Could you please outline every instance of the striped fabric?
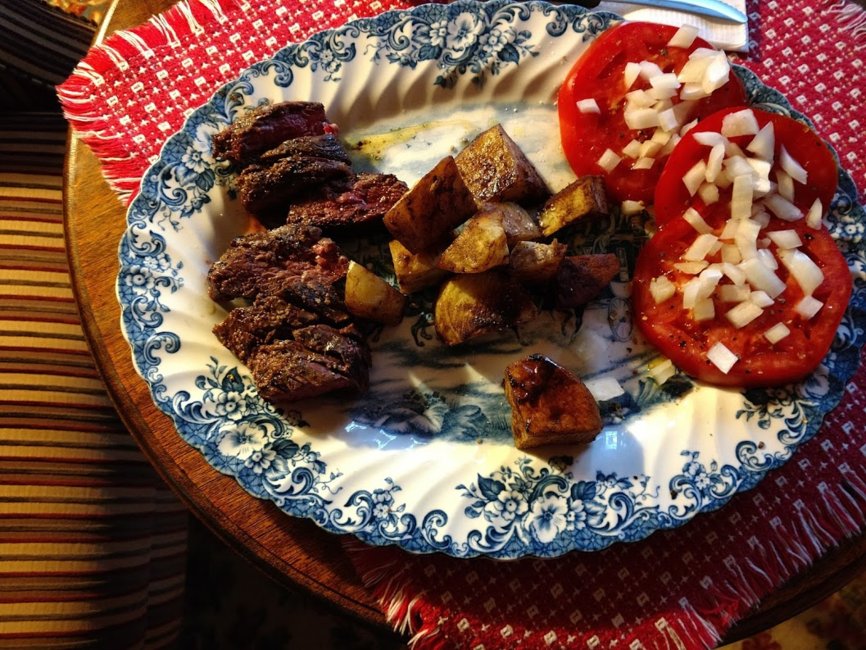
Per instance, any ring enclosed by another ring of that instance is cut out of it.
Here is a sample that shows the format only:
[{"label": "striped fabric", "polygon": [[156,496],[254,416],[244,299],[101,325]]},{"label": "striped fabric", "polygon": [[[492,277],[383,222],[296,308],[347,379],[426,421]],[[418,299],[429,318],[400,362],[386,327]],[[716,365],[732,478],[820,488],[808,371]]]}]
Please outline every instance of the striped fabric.
[{"label": "striped fabric", "polygon": [[62,162],[66,132],[65,121],[57,114],[0,115],[0,648],[160,648],[172,644],[180,630],[185,572],[186,512],[152,470],[116,416],[88,352],[71,290],[64,245],[62,217]]},{"label": "striped fabric", "polygon": [[65,80],[74,66],[86,54],[96,26],[85,19],[73,16],[40,0],[0,0],[0,91],[0,111],[15,111],[53,108],[57,103],[53,87]]}]

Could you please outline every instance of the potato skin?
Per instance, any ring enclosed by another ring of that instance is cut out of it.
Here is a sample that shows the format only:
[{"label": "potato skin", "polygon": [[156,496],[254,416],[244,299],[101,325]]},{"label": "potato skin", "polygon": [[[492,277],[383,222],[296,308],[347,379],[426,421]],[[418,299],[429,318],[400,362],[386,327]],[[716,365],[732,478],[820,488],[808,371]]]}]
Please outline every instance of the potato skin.
[{"label": "potato skin", "polygon": [[548,244],[531,241],[520,241],[511,250],[509,263],[515,277],[522,282],[532,285],[542,285],[548,283],[555,277],[565,255],[567,247],[555,239]]},{"label": "potato skin", "polygon": [[478,210],[478,205],[463,179],[452,156],[447,156],[417,182],[384,216],[384,222],[391,235],[413,253],[428,251],[436,247],[449,237],[455,227],[462,223]]},{"label": "potato skin", "polygon": [[603,180],[600,176],[584,176],[576,180],[558,192],[549,199],[542,208],[538,216],[538,221],[544,236],[549,236],[580,219],[592,215],[602,215],[608,213],[608,205]]},{"label": "potato skin", "polygon": [[346,309],[353,315],[369,320],[389,325],[397,325],[402,319],[407,298],[383,279],[356,262],[350,260],[345,282],[345,299]]},{"label": "potato skin", "polygon": [[442,286],[434,307],[434,319],[437,335],[447,345],[452,346],[485,334],[512,329],[534,318],[537,313],[537,308],[526,290],[506,272],[500,269],[494,269],[483,273],[452,276]]}]

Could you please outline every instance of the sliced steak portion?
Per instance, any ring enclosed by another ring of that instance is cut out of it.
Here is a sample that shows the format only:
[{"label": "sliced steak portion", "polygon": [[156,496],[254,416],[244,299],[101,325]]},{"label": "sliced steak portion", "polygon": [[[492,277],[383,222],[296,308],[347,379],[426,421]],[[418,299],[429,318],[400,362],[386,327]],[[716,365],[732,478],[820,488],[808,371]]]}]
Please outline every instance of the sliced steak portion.
[{"label": "sliced steak portion", "polygon": [[284,141],[302,136],[319,135],[335,129],[327,120],[323,104],[314,102],[291,101],[261,106],[246,113],[230,126],[214,136],[212,141],[214,157],[220,160],[228,160],[235,164],[248,164],[264,152],[277,146]]},{"label": "sliced steak portion", "polygon": [[298,328],[302,328],[316,323],[319,318],[317,314],[298,307],[277,296],[260,294],[251,306],[232,309],[225,320],[215,326],[213,330],[219,341],[241,360],[246,361],[253,350],[258,346],[282,339],[291,339],[294,331]]},{"label": "sliced steak portion", "polygon": [[302,198],[313,187],[335,186],[339,188],[345,187],[353,176],[351,165],[343,161],[326,158],[308,157],[283,157],[267,165],[255,164],[248,165],[238,175],[236,180],[239,196],[245,208],[253,214],[266,216],[275,212],[283,212],[290,203],[297,198]]},{"label": "sliced steak portion", "polygon": [[283,273],[272,276],[260,289],[265,293],[275,295],[302,308],[316,313],[320,321],[341,327],[347,325],[351,322],[351,318],[346,309],[342,292],[337,290],[333,283],[323,282],[315,271],[311,271],[301,276]]},{"label": "sliced steak portion", "polygon": [[329,285],[344,277],[349,263],[333,240],[322,237],[320,229],[308,226],[288,225],[266,232],[257,232],[235,238],[217,262],[212,265],[208,275],[209,296],[216,301],[227,301],[238,298],[254,300],[263,287],[270,287],[269,293],[278,293],[281,286],[294,277],[317,279],[321,283]]},{"label": "sliced steak portion", "polygon": [[349,374],[341,363],[331,356],[320,354],[309,350],[296,341],[285,340],[259,346],[254,349],[248,358],[247,363],[260,394],[267,400],[279,402],[292,401],[314,397],[338,390],[364,391],[367,386],[366,377],[363,384]]},{"label": "sliced steak portion", "polygon": [[262,153],[255,162],[261,165],[267,165],[282,159],[296,159],[307,158],[332,160],[350,164],[351,160],[348,154],[339,139],[331,133],[317,136],[300,136],[283,142],[277,146]]},{"label": "sliced steak portion", "polygon": [[317,196],[294,202],[289,209],[287,223],[306,224],[329,228],[361,225],[381,220],[385,214],[408,190],[408,186],[394,175],[388,174],[362,173],[357,176],[349,189],[338,193],[331,192],[326,194],[319,192]]},{"label": "sliced steak portion", "polygon": [[297,329],[294,333],[294,340],[309,350],[333,359],[336,365],[332,367],[354,380],[361,387],[366,388],[369,377],[369,368],[372,361],[370,349],[366,343],[352,326],[338,330],[327,325],[319,324]]}]

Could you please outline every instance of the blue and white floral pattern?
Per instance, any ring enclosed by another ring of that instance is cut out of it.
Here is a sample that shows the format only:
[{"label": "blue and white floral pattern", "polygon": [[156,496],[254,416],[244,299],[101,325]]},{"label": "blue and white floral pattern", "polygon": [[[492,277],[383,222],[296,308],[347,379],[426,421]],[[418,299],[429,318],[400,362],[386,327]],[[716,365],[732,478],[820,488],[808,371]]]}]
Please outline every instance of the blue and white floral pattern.
[{"label": "blue and white floral pattern", "polygon": [[[245,226],[228,170],[212,158],[211,137],[245,111],[264,102],[303,98],[321,99],[346,136],[367,127],[358,116],[374,113],[387,133],[403,114],[432,128],[454,127],[452,149],[470,132],[458,130],[468,122],[478,131],[505,114],[515,120],[556,115],[549,101],[569,64],[616,17],[567,5],[497,0],[423,6],[354,22],[285,48],[223,88],[172,137],[144,178],[119,249],[121,267],[117,283],[124,333],[158,407],[174,419],[180,435],[198,450],[216,470],[232,476],[254,497],[270,500],[289,515],[308,518],[329,531],[352,535],[376,545],[394,544],[413,552],[443,552],[456,557],[557,556],[572,550],[594,550],[684,524],[698,513],[715,509],[783,463],[818,430],[822,417],[837,403],[858,362],[866,327],[864,213],[850,177],[842,171],[830,222],[857,280],[852,302],[824,365],[804,383],[772,390],[725,391],[695,384],[681,375],[658,387],[648,371],[657,354],[635,337],[625,281],[586,309],[580,321],[543,315],[535,330],[480,343],[470,351],[445,349],[431,335],[428,299],[414,300],[412,315],[400,330],[384,330],[374,344],[374,370],[369,394],[355,401],[327,399],[281,409],[261,399],[244,368],[210,333],[225,314],[206,297],[206,268]],[[592,445],[527,454],[514,450],[510,435],[510,414],[499,384],[506,361],[538,350],[557,356],[589,378],[615,377],[627,392],[604,404],[605,429]],[[625,218],[614,219],[598,232],[583,232],[570,244],[578,249],[616,251],[624,261],[632,259],[642,237]],[[737,69],[753,100],[772,110],[795,114],[786,100],[746,70]],[[557,141],[555,119],[536,119],[528,130],[513,120],[517,140],[534,130],[541,142]],[[547,177],[563,179],[561,152],[545,157],[544,148],[529,151]],[[400,159],[399,169],[383,169],[408,178],[414,159]],[[410,151],[409,138],[394,149]],[[378,90],[364,92],[367,78]]]}]

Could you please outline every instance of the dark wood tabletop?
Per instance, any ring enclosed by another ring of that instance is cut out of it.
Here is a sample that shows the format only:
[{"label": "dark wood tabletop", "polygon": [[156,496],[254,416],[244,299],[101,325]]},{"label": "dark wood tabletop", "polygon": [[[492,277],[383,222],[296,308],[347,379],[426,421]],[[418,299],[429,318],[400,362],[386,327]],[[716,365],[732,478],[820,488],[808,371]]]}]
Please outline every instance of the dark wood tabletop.
[{"label": "dark wood tabletop", "polygon": [[[73,282],[86,335],[106,385],[123,420],[155,468],[191,511],[228,545],[277,580],[303,587],[347,612],[384,627],[384,618],[370,594],[365,590],[348,559],[338,537],[323,531],[310,521],[287,516],[270,503],[253,498],[240,487],[234,478],[224,476],[209,466],[201,454],[181,440],[169,418],[155,407],[147,386],[134,369],[129,347],[121,334],[119,307],[115,295],[115,280],[118,269],[117,248],[125,223],[125,209],[102,177],[98,161],[88,147],[71,134],[67,152],[65,198],[65,223]],[[866,535],[849,540],[771,596],[752,615],[738,624],[725,641],[733,641],[772,626],[830,595],[866,567]],[[173,0],[113,0],[97,39],[112,31],[136,25],[173,4]]]}]

